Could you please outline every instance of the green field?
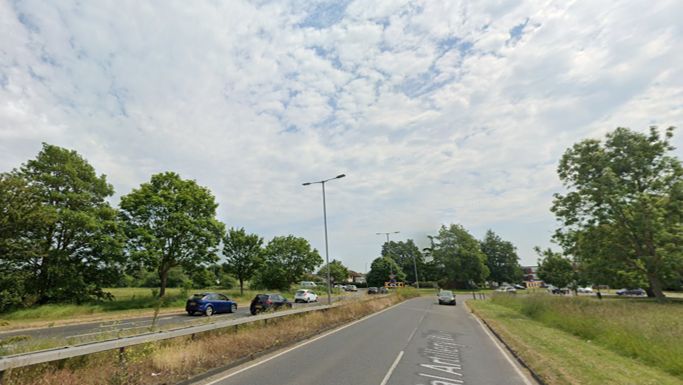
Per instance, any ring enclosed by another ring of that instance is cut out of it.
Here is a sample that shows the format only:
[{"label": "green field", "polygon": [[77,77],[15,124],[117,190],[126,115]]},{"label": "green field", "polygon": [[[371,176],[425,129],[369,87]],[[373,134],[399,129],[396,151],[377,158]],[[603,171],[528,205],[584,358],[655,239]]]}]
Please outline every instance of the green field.
[{"label": "green field", "polygon": [[487,301],[469,301],[468,305],[494,328],[532,368],[551,384],[683,384],[683,304],[675,302],[661,304],[645,299],[634,300],[608,299],[600,301],[594,298],[578,297],[560,297],[539,294],[524,296],[498,295]]}]

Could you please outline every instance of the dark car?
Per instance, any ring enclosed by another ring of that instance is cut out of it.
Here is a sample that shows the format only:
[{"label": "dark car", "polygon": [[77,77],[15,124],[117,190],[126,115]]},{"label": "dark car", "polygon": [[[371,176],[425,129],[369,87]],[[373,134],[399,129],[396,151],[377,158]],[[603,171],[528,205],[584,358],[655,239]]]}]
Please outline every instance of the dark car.
[{"label": "dark car", "polygon": [[250,307],[250,311],[253,316],[260,312],[272,310],[277,310],[281,308],[292,308],[292,303],[290,302],[280,294],[258,294],[252,301]]},{"label": "dark car", "polygon": [[379,293],[379,289],[376,287],[369,287],[367,293],[370,294],[377,294]]},{"label": "dark car", "polygon": [[645,296],[647,295],[646,291],[641,288],[636,288],[634,289],[621,289],[616,291],[616,294],[620,296]]},{"label": "dark car", "polygon": [[217,313],[234,313],[237,309],[237,303],[231,300],[223,294],[215,293],[198,293],[200,294],[195,294],[186,301],[186,310],[189,315],[193,315],[196,313],[201,313],[210,316]]},{"label": "dark car", "polygon": [[452,291],[445,290],[441,290],[438,294],[438,302],[439,304],[456,305],[456,301],[455,296]]}]

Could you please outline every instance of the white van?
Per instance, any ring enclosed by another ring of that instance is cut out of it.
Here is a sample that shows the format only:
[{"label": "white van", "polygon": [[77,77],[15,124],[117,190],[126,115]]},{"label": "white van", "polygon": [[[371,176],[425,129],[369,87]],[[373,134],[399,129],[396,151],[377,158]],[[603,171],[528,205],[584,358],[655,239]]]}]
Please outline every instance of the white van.
[{"label": "white van", "polygon": [[317,287],[316,283],[312,281],[301,281],[300,283],[300,287],[305,288],[313,288]]}]

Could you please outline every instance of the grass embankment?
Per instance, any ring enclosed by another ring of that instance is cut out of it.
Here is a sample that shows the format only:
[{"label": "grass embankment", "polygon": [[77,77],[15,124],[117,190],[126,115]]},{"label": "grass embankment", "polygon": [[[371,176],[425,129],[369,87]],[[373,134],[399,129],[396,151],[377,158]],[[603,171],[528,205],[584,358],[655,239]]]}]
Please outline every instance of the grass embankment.
[{"label": "grass embankment", "polygon": [[677,303],[661,304],[644,300],[625,301],[576,297],[557,297],[546,295],[512,296],[508,295],[498,295],[487,301],[469,301],[468,305],[495,330],[520,356],[533,369],[549,384],[619,384],[683,384],[683,305]]},{"label": "grass embankment", "polygon": [[265,326],[263,322],[199,334],[193,340],[188,336],[156,343],[152,343],[126,348],[125,361],[121,364],[117,351],[106,352],[65,360],[57,363],[35,365],[31,367],[8,370],[4,379],[6,384],[20,385],[65,384],[126,384],[130,385],[175,383],[214,368],[224,366],[241,358],[312,336],[326,330],[368,315],[406,299],[420,294],[413,290],[402,290],[393,295],[349,302],[326,311],[316,311],[269,321]]},{"label": "grass embankment", "polygon": [[[80,304],[50,304],[17,310],[0,315],[0,331],[22,328],[54,326],[62,324],[134,317],[152,316],[158,305],[161,314],[184,311],[185,302],[189,295],[198,292],[210,291],[225,294],[230,298],[236,300],[241,307],[247,305],[256,294],[263,291],[245,290],[242,296],[239,290],[203,289],[184,290],[179,288],[168,288],[165,297],[160,301],[156,296],[157,290],[148,288],[109,288],[104,290],[111,293],[114,297],[114,301],[104,301]],[[279,292],[286,297],[293,300],[295,289],[285,292]]]}]

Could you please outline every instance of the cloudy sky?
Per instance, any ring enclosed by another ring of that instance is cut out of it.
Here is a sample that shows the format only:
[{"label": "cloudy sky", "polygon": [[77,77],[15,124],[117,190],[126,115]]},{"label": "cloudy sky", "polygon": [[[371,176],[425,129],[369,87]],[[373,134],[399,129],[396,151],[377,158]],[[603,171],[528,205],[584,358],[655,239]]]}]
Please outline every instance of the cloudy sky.
[{"label": "cloudy sky", "polygon": [[[562,151],[584,137],[598,137],[620,125],[644,131],[651,125],[683,127],[683,1],[499,1],[495,2],[421,1],[150,1],[0,1],[0,171],[8,171],[36,155],[43,141],[74,149],[87,158],[117,189],[113,202],[157,172],[172,170],[211,188],[220,204],[218,217],[229,226],[239,226],[267,237],[290,233],[308,238],[317,249],[324,250],[320,185],[304,187],[300,183],[347,173],[347,178],[330,182],[327,192],[331,256],[360,271],[378,254],[383,239],[375,232],[402,231],[392,239],[414,238],[421,244],[444,223],[461,223],[480,238],[489,227],[517,245],[523,263],[535,263],[534,245],[547,246],[556,224],[549,210],[553,193],[562,190],[555,171]],[[676,155],[683,157],[683,131],[675,137]]]}]

